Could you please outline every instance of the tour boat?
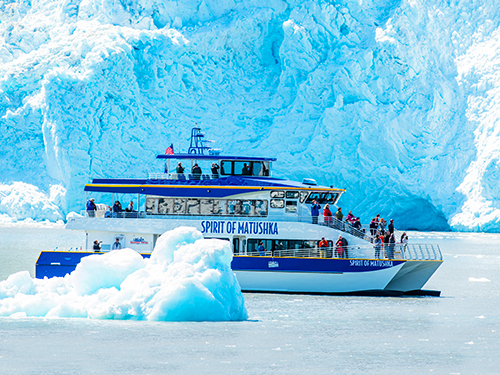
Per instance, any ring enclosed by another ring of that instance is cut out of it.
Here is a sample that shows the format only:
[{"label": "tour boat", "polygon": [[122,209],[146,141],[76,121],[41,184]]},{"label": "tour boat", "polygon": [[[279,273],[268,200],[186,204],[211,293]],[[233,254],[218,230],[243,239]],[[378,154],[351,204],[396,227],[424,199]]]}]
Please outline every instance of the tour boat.
[{"label": "tour boat", "polygon": [[[86,231],[86,248],[75,251],[42,251],[36,263],[36,278],[63,276],[73,271],[82,258],[94,254],[93,241],[101,241],[99,252],[111,251],[117,239],[121,247],[134,249],[148,258],[159,236],[166,231],[182,226],[194,227],[200,230],[205,238],[216,238],[226,240],[232,244],[233,254],[232,268],[244,292],[331,294],[390,295],[439,295],[439,291],[421,290],[442,262],[442,256],[438,245],[410,243],[387,245],[378,251],[372,243],[373,239],[368,229],[358,228],[332,217],[325,221],[322,213],[317,217],[311,216],[312,201],[317,201],[322,208],[328,203],[334,213],[344,189],[318,185],[314,179],[305,178],[300,182],[275,177],[272,169],[275,158],[255,156],[250,157],[222,155],[220,151],[206,146],[204,135],[199,128],[192,128],[189,152],[180,154],[174,153],[172,146],[156,158],[165,162],[164,173],[152,173],[145,179],[96,178],[83,189],[98,203],[96,210],[84,211],[81,217],[71,217],[66,224],[66,229]],[[138,211],[109,211],[117,200],[125,205],[132,201]],[[342,249],[334,248],[339,235],[348,241],[348,245]],[[328,248],[317,246],[323,237],[328,243]],[[396,239],[402,235],[396,230]],[[175,169],[178,165],[186,169]]]}]

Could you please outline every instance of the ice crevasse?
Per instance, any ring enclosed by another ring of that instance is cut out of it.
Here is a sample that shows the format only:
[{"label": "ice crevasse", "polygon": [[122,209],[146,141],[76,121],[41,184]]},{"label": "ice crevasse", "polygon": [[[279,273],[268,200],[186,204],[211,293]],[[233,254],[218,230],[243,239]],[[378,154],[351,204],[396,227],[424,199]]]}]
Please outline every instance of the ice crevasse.
[{"label": "ice crevasse", "polygon": [[274,175],[300,180],[310,176],[320,183],[348,189],[341,202],[366,222],[377,213],[395,220],[398,228],[500,231],[499,168],[500,159],[499,102],[500,11],[495,1],[350,0],[332,1],[153,1],[38,0],[30,2],[16,1],[0,3],[0,133],[2,169],[0,176],[0,220],[18,220],[26,218],[57,220],[84,207],[83,185],[93,177],[137,177],[162,168],[154,158],[172,142],[178,150],[186,148],[189,129],[197,123],[229,154],[255,155],[277,156]]}]

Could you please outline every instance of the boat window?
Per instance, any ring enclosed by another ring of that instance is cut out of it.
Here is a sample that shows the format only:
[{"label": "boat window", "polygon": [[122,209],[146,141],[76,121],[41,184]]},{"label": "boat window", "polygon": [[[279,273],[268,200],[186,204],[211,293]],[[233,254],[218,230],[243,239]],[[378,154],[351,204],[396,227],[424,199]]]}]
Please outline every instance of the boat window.
[{"label": "boat window", "polygon": [[253,211],[254,211],[253,208],[254,202],[249,200],[247,201],[242,201],[242,214],[247,216],[252,215]]},{"label": "boat window", "polygon": [[296,191],[287,191],[286,194],[286,198],[289,199],[297,199],[299,197],[299,193]]},{"label": "boat window", "polygon": [[161,214],[172,214],[173,212],[173,208],[174,204],[173,203],[173,199],[169,198],[161,198],[159,199],[158,208],[158,213]]},{"label": "boat window", "polygon": [[260,162],[253,162],[253,168],[252,168],[254,177],[255,176],[269,176],[270,162],[267,162],[264,161]]},{"label": "boat window", "polygon": [[200,199],[200,213],[203,215],[212,215],[214,212],[214,200],[210,199]]},{"label": "boat window", "polygon": [[220,174],[223,175],[231,175],[232,173],[232,162],[230,161],[225,160],[220,162]]},{"label": "boat window", "polygon": [[265,200],[256,200],[255,203],[255,215],[258,216],[267,216],[268,211],[267,207],[267,203],[269,203]]},{"label": "boat window", "polygon": [[146,201],[146,213],[151,214],[157,214],[158,212],[158,199],[154,198],[147,198]]},{"label": "boat window", "polygon": [[285,197],[285,193],[282,191],[271,191],[270,196],[272,198],[283,198]]},{"label": "boat window", "polygon": [[286,201],[286,212],[289,213],[296,213],[297,211],[297,201]]},{"label": "boat window", "polygon": [[234,164],[234,170],[233,174],[236,175],[252,175],[251,162],[247,161],[235,161]]},{"label": "boat window", "polygon": [[328,193],[311,192],[305,203],[308,204],[312,203],[313,200],[315,200],[320,204],[328,203],[333,204],[336,200],[338,196],[338,193],[334,193],[326,192]]},{"label": "boat window", "polygon": [[179,198],[175,198],[174,200],[174,204],[173,213],[178,214],[184,214],[186,211],[186,199]]},{"label": "boat window", "polygon": [[270,203],[270,207],[273,208],[283,208],[284,206],[284,200],[282,199],[271,199]]},{"label": "boat window", "polygon": [[309,192],[301,191],[300,194],[300,203],[303,203],[309,194]]},{"label": "boat window", "polygon": [[228,200],[227,203],[227,213],[231,215],[241,215],[242,213],[242,201],[238,200]]},{"label": "boat window", "polygon": [[214,204],[213,213],[215,215],[222,215],[226,213],[226,201],[224,200],[214,200]]},{"label": "boat window", "polygon": [[197,199],[187,199],[186,202],[186,206],[187,210],[186,212],[187,214],[198,215],[200,214],[200,201]]}]

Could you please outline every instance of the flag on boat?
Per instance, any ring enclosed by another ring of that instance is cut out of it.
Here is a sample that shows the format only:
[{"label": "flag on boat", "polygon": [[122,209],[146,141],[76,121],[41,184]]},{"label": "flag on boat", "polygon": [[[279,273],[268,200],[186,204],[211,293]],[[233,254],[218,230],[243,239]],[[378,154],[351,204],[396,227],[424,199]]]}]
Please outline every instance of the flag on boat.
[{"label": "flag on boat", "polygon": [[165,154],[168,155],[172,155],[174,154],[174,150],[173,145],[172,143],[165,151]]}]

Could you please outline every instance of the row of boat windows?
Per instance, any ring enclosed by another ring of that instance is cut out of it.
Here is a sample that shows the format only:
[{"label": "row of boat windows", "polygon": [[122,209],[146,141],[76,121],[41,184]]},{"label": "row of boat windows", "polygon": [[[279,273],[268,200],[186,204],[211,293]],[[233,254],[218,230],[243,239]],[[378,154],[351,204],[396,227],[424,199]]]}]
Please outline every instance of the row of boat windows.
[{"label": "row of boat windows", "polygon": [[[314,249],[318,248],[318,241],[312,240],[272,239],[247,239],[247,252],[249,253],[258,251],[259,242],[262,242],[265,249],[274,251],[278,250],[303,249]],[[240,248],[240,244],[239,239],[236,238],[232,241],[238,241],[234,243],[234,253],[244,253],[244,249]],[[328,241],[330,247],[332,247],[334,242]],[[214,237],[216,238],[229,241],[227,238],[222,238]]]},{"label": "row of boat windows", "polygon": [[327,192],[323,193],[317,192],[311,192],[311,193],[303,191],[300,192],[296,191],[271,191],[270,196],[272,198],[298,199],[299,199],[301,203],[311,204],[315,199],[319,204],[330,203],[335,203],[339,195],[338,193],[333,193]]},{"label": "row of boat windows", "polygon": [[184,214],[195,215],[232,215],[255,216],[267,216],[268,212],[268,202],[265,200],[233,200],[211,199],[179,198],[146,198],[146,213],[154,215]]}]

